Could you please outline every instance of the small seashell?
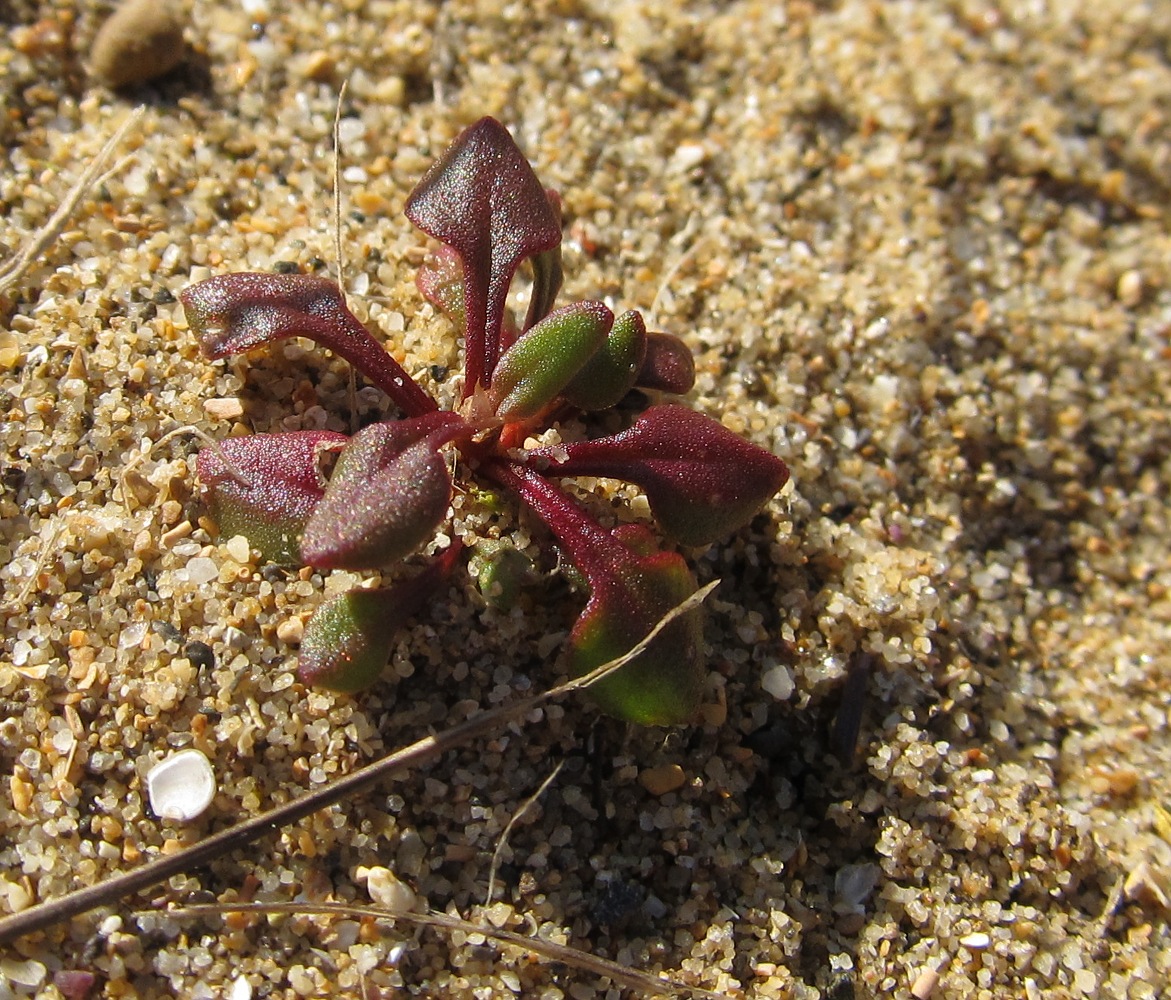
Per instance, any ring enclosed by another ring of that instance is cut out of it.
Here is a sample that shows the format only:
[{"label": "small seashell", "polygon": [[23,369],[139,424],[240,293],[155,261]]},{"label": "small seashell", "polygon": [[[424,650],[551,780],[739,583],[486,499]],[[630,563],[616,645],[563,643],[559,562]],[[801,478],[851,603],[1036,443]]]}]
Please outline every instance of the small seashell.
[{"label": "small seashell", "polygon": [[195,749],[187,749],[168,756],[146,774],[146,786],[151,809],[160,818],[188,822],[202,814],[211,804],[217,789],[215,776],[210,763],[203,753]]}]

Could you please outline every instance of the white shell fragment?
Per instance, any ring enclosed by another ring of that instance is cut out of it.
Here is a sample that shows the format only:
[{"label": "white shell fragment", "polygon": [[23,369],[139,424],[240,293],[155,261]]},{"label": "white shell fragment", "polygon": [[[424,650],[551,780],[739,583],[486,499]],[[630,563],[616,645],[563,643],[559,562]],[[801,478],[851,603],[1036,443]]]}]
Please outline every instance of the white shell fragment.
[{"label": "white shell fragment", "polygon": [[215,777],[210,763],[203,753],[195,749],[187,749],[173,754],[159,763],[146,774],[147,793],[152,811],[161,818],[184,822],[194,820],[208,808],[217,790]]},{"label": "white shell fragment", "polygon": [[417,897],[413,890],[388,869],[380,866],[370,867],[361,866],[356,869],[355,876],[358,880],[365,880],[370,897],[377,904],[394,913],[409,912],[416,905]]}]

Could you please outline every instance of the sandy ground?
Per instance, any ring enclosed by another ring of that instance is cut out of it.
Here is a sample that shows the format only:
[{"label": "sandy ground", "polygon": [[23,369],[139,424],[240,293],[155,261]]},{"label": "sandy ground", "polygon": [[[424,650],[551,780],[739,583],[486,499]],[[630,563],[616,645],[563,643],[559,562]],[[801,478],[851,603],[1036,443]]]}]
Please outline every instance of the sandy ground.
[{"label": "sandy ground", "polygon": [[[534,584],[511,615],[486,609],[465,572],[398,642],[384,682],[357,698],[306,690],[294,680],[299,628],[323,598],[356,580],[267,566],[208,522],[193,475],[197,436],[351,424],[346,368],[299,342],[216,364],[200,358],[175,295],[195,278],[237,269],[333,269],[330,128],[343,80],[344,280],[355,309],[428,388],[457,358],[453,333],[412,284],[425,241],[400,214],[408,190],[461,127],[485,113],[500,117],[565,204],[567,292],[643,309],[695,349],[700,380],[688,401],[785,458],[794,481],[745,531],[692,557],[700,581],[723,578],[707,609],[711,675],[703,726],[630,732],[571,699],[376,793],[331,809],[147,895],[20,942],[0,957],[0,996],[57,996],[57,972],[93,972],[92,997],[617,996],[604,979],[470,937],[339,918],[178,918],[134,915],[148,904],[222,900],[370,902],[361,866],[392,870],[426,906],[549,938],[735,997],[1157,997],[1171,976],[1168,704],[1171,679],[1169,182],[1171,175],[1171,4],[1122,0],[1022,4],[597,0],[185,4],[185,63],[152,86],[112,94],[85,75],[86,54],[107,6],[16,1],[0,11],[0,260],[19,255],[105,141],[140,102],[145,114],[60,234],[0,297],[0,769],[0,910],[13,911],[139,864],[325,782],[450,721],[556,683],[559,645],[582,602],[557,576]],[[201,748],[214,764],[220,791],[205,817],[187,826],[153,818],[145,804],[144,772],[177,747]],[[449,528],[469,542],[495,534],[539,556],[541,527],[507,508],[492,521],[467,496]],[[510,835],[495,906],[481,912],[492,854],[507,821],[559,761],[565,770]],[[866,690],[856,756],[844,752],[833,728],[849,675]],[[600,511],[638,510],[613,483],[587,484]],[[368,388],[356,397],[364,420],[386,405]]]}]

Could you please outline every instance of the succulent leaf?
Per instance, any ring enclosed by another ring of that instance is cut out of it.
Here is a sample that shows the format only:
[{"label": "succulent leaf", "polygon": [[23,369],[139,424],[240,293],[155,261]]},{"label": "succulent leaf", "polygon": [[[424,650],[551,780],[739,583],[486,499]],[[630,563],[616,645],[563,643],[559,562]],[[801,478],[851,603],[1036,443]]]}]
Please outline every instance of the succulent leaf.
[{"label": "succulent leaf", "polygon": [[508,611],[515,605],[525,578],[532,572],[533,566],[531,559],[523,552],[508,543],[496,541],[486,541],[478,544],[470,561],[470,568],[477,581],[477,585],[487,604],[497,610]]},{"label": "succulent leaf", "polygon": [[600,302],[579,302],[557,309],[517,339],[500,360],[490,394],[497,416],[508,422],[528,419],[538,414],[557,396],[597,351],[603,346],[614,319],[610,310]]},{"label": "succulent leaf", "polygon": [[436,403],[404,372],[349,310],[340,289],[333,281],[313,275],[288,275],[242,272],[212,277],[187,288],[179,295],[191,328],[195,331],[205,357],[218,358],[250,350],[278,339],[299,335],[310,339],[342,356],[386,393],[407,415],[416,416],[438,409]]},{"label": "succulent leaf", "polygon": [[[534,255],[531,259],[533,274],[533,283],[530,293],[530,301],[523,328],[528,330],[547,315],[552,309],[563,280],[562,259],[560,242],[553,248]],[[559,195],[554,189],[546,189],[546,196],[557,219],[558,229],[561,225],[561,200]]]},{"label": "succulent leaf", "polygon": [[[485,467],[487,473],[512,490],[551,528],[569,557],[585,577],[590,591],[588,602],[570,636],[570,663],[574,675],[581,675],[635,647],[667,613],[698,589],[692,575],[680,555],[656,551],[653,537],[647,529],[631,524],[609,532],[582,511],[558,488],[531,469],[498,462]],[[696,607],[677,618],[639,655],[619,671],[587,689],[605,711],[621,719],[648,725],[674,725],[695,720],[706,672],[702,654],[702,610]]]},{"label": "succulent leaf", "polygon": [[430,538],[446,515],[451,493],[451,477],[439,448],[468,430],[457,414],[438,412],[403,421],[373,424],[356,434],[341,453],[324,495],[306,524],[300,550],[306,562],[318,568],[374,569],[407,556]]},{"label": "succulent leaf", "polygon": [[[591,595],[569,638],[571,672],[578,677],[627,652],[647,635],[661,618],[697,590],[696,582],[681,555],[664,552],[636,555],[637,541],[631,548],[628,563],[604,581],[592,581]],[[706,673],[702,659],[702,614],[696,607],[670,623],[641,654],[617,672],[592,685],[588,691],[604,711],[619,718],[644,725],[678,725],[694,721],[699,709]],[[621,539],[621,529],[614,534]]]},{"label": "succulent leaf", "polygon": [[465,399],[481,384],[490,385],[499,355],[501,329],[505,315],[508,290],[518,265],[524,260],[560,246],[560,218],[521,151],[503,125],[488,116],[465,129],[427,173],[408,198],[405,214],[417,227],[457,251],[463,266],[466,360]]},{"label": "succulent leaf", "polygon": [[344,692],[352,692],[368,686],[377,680],[387,663],[395,635],[413,615],[419,612],[450,573],[459,549],[458,543],[449,548],[420,573],[389,588],[352,590],[330,599],[319,608],[307,625],[301,642],[298,676],[302,682]]},{"label": "succulent leaf", "polygon": [[646,352],[646,333],[644,321],[639,313],[630,310],[615,319],[604,344],[588,361],[561,392],[562,398],[579,409],[590,411],[608,409],[621,401],[634,385]]},{"label": "succulent leaf", "polygon": [[693,354],[679,338],[667,333],[653,332],[647,334],[646,349],[643,362],[635,383],[637,387],[680,395],[687,393],[693,387],[695,380],[695,369]]},{"label": "succulent leaf", "polygon": [[629,429],[614,436],[566,445],[557,449],[533,449],[529,458],[547,460],[549,473],[558,476],[588,475],[615,478],[636,484],[644,490],[656,520],[670,536],[688,545],[704,545],[728,534],[748,522],[788,480],[788,469],[779,458],[735,434],[713,419],[679,405],[660,405],[646,410]]},{"label": "succulent leaf", "polygon": [[348,439],[345,435],[326,431],[307,431],[277,434],[258,434],[226,439],[216,448],[203,449],[197,457],[197,472],[211,512],[224,536],[243,535],[266,559],[283,565],[302,562],[300,542],[307,521],[322,499],[326,488],[320,469],[321,452],[341,450]]}]

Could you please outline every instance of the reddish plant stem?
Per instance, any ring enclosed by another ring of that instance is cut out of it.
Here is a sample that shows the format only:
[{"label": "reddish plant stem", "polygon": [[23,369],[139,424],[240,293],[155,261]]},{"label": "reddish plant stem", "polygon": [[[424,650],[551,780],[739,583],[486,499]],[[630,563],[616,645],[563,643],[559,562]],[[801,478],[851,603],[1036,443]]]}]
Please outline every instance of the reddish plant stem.
[{"label": "reddish plant stem", "polygon": [[322,342],[344,358],[382,390],[409,416],[416,417],[438,410],[437,402],[413,380],[401,366],[372,337],[363,324],[344,307],[331,318],[345,325],[346,335],[342,337],[332,334],[327,344],[323,337]]},{"label": "reddish plant stem", "polygon": [[632,560],[632,553],[608,531],[587,515],[559,488],[532,469],[496,459],[481,467],[484,474],[513,492],[546,523],[566,551],[571,561],[587,578],[592,590],[604,588],[610,580],[621,575],[624,568],[628,568]]}]

